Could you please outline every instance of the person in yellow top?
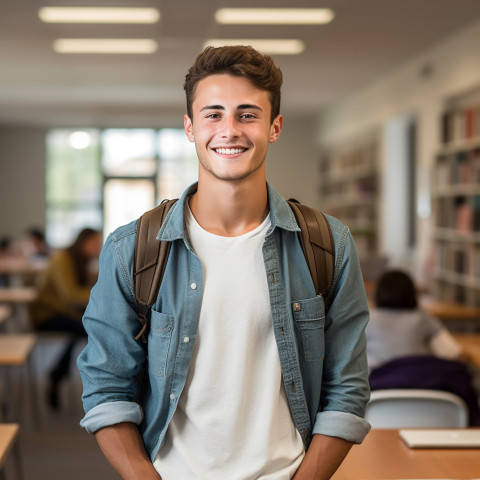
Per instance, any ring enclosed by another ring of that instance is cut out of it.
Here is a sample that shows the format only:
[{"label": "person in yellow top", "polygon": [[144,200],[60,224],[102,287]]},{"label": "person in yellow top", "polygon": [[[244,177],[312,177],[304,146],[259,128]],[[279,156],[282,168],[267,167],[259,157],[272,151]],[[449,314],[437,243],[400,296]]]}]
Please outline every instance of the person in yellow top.
[{"label": "person in yellow top", "polygon": [[93,281],[90,267],[92,260],[98,258],[101,246],[101,237],[99,231],[87,228],[81,231],[72,245],[52,255],[45,273],[39,281],[39,292],[36,301],[32,303],[30,316],[34,330],[41,331],[67,332],[72,334],[72,338],[60,356],[56,364],[50,373],[50,382],[48,392],[48,400],[51,407],[55,409],[59,409],[59,399],[58,390],[61,381],[68,376],[71,362],[72,351],[78,339],[86,336],[81,320],[85,308],[88,302]]}]

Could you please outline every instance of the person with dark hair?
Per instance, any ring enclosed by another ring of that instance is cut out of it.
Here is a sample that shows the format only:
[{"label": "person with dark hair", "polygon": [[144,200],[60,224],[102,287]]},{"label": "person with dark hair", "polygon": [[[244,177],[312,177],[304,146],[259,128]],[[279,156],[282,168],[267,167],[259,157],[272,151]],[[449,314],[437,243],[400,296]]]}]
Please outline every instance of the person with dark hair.
[{"label": "person with dark hair", "polygon": [[376,308],[372,309],[369,323],[366,329],[368,363],[370,371],[369,381],[371,390],[413,388],[443,390],[456,394],[464,400],[469,410],[469,421],[471,426],[480,426],[480,411],[476,393],[471,380],[471,375],[464,363],[468,358],[454,338],[439,320],[425,313],[419,308],[415,285],[410,276],[401,270],[392,270],[386,272],[379,278],[375,296]]},{"label": "person with dark hair", "polygon": [[43,232],[40,228],[34,227],[30,227],[25,230],[22,241],[22,246],[23,254],[29,259],[34,261],[39,260],[47,259],[50,253],[50,249],[46,241],[45,236]]},{"label": "person with dark hair", "polygon": [[48,402],[53,409],[59,409],[59,386],[62,380],[68,376],[71,362],[72,352],[75,345],[79,338],[86,336],[81,320],[83,313],[88,302],[90,293],[93,283],[90,269],[91,261],[98,258],[101,246],[101,237],[99,232],[89,228],[84,228],[78,235],[73,244],[69,247],[59,251],[52,256],[45,272],[38,280],[38,297],[30,306],[30,318],[35,330],[72,333],[72,337],[50,374],[50,382],[48,390]]},{"label": "person with dark hair", "polygon": [[375,295],[375,307],[370,313],[370,320],[366,329],[367,341],[367,353],[369,369],[374,369],[396,358],[417,355],[432,355],[451,360],[463,358],[462,349],[442,323],[436,318],[431,316],[419,309],[416,290],[414,283],[408,274],[400,270],[390,270],[381,275],[377,283]]},{"label": "person with dark hair", "polygon": [[413,310],[417,308],[417,295],[415,286],[410,276],[402,271],[395,270],[388,271],[382,275],[378,281],[375,297],[375,304],[377,308],[400,309]]},{"label": "person with dark hair", "polygon": [[[199,165],[199,182],[187,189],[168,214],[156,238],[170,242],[170,252],[157,298],[151,309],[147,348],[134,338],[140,333],[133,283],[134,250],[138,221],[119,228],[108,237],[100,257],[99,277],[83,319],[90,340],[77,361],[84,384],[83,401],[86,414],[80,424],[95,435],[102,451],[123,479],[204,480],[325,480],[331,477],[354,443],[360,443],[371,428],[363,418],[369,395],[364,329],[368,319],[368,307],[356,249],[348,228],[332,217],[327,217],[335,247],[333,283],[327,298],[317,294],[298,236],[300,230],[289,205],[266,180],[265,161],[269,144],[278,141],[283,124],[280,106],[281,72],[271,58],[247,46],[205,48],[187,73],[184,86],[188,102],[183,126],[188,139],[195,144]],[[136,378],[147,364],[147,380],[138,399]]]},{"label": "person with dark hair", "polygon": [[5,256],[9,255],[12,247],[12,239],[8,236],[4,236],[0,237],[0,255]]},{"label": "person with dark hair", "polygon": [[[0,239],[0,264],[4,262],[8,262],[13,255],[13,250],[12,246],[13,244],[12,239],[8,236],[2,236]],[[8,275],[0,273],[0,286],[7,286],[9,283],[9,279]]]}]

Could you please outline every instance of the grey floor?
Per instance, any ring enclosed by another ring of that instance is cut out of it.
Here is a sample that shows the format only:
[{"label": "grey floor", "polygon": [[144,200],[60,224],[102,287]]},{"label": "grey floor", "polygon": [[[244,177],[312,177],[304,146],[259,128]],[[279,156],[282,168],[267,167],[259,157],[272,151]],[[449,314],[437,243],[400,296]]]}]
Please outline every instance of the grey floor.
[{"label": "grey floor", "polygon": [[[119,480],[119,476],[114,472],[103,456],[94,438],[78,425],[83,413],[81,402],[81,380],[74,364],[72,367],[72,373],[69,380],[62,385],[61,396],[61,411],[53,412],[46,403],[46,379],[50,368],[61,349],[63,340],[57,339],[41,339],[32,353],[30,368],[16,367],[11,372],[11,388],[14,400],[14,409],[13,414],[20,425],[19,452],[24,480],[96,480]],[[5,480],[20,480],[16,460],[16,450],[10,453],[3,472]],[[78,355],[82,346],[80,344],[74,353]]]}]

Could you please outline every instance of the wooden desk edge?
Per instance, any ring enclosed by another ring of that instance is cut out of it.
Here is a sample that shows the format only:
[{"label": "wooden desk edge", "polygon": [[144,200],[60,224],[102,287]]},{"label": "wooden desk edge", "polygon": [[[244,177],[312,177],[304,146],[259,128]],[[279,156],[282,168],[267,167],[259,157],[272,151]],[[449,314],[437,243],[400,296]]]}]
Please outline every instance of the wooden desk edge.
[{"label": "wooden desk edge", "polygon": [[420,306],[423,310],[431,315],[436,316],[444,320],[454,319],[463,320],[480,320],[480,309],[470,306],[449,302],[437,301],[429,299],[428,300],[420,301]]},{"label": "wooden desk edge", "polygon": [[2,468],[7,458],[9,453],[18,437],[19,429],[19,425],[15,423],[9,424],[0,424],[0,469]]},{"label": "wooden desk edge", "polygon": [[4,366],[11,365],[22,365],[26,362],[32,351],[37,341],[37,336],[32,333],[23,333],[19,334],[0,334],[0,342],[12,340],[15,342],[21,341],[21,345],[19,347],[14,353],[6,352],[0,352],[0,365]]}]

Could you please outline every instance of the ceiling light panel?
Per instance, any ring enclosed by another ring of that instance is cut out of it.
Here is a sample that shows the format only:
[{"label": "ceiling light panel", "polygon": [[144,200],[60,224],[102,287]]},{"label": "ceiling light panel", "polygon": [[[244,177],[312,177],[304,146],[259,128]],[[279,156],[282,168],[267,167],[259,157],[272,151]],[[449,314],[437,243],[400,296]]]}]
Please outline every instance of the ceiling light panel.
[{"label": "ceiling light panel", "polygon": [[53,45],[54,52],[68,54],[152,54],[157,50],[158,46],[157,41],[150,39],[99,39],[67,38],[56,39]]},{"label": "ceiling light panel", "polygon": [[332,21],[334,17],[334,13],[331,9],[325,8],[306,8],[302,9],[292,8],[221,8],[215,14],[215,20],[221,24],[247,24],[251,25],[256,24],[262,24],[305,25],[326,24]]},{"label": "ceiling light panel", "polygon": [[44,7],[39,10],[38,15],[43,22],[50,23],[110,23],[133,24],[152,24],[158,22],[160,18],[160,12],[154,8],[114,8],[92,7]]},{"label": "ceiling light panel", "polygon": [[305,48],[304,42],[298,39],[209,39],[204,44],[204,48],[207,46],[212,46],[217,47],[231,45],[249,45],[262,52],[267,54],[290,55],[298,54],[302,53]]}]

